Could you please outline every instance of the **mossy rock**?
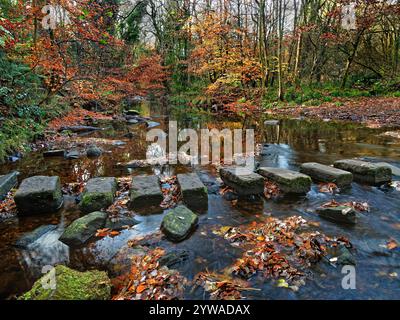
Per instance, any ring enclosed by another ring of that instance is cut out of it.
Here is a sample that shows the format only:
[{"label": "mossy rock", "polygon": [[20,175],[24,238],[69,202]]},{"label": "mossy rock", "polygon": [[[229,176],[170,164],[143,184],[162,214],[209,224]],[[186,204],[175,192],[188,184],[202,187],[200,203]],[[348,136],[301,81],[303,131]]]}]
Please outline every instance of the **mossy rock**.
[{"label": "mossy rock", "polygon": [[61,265],[55,267],[56,281],[55,289],[48,288],[44,288],[43,284],[50,284],[49,277],[51,272],[45,275],[34,283],[32,289],[21,296],[18,300],[107,300],[111,298],[111,284],[110,280],[105,272],[96,270],[92,271],[80,272]]},{"label": "mossy rock", "polygon": [[81,210],[86,213],[97,211],[102,209],[106,209],[112,204],[114,200],[114,196],[117,188],[117,180],[113,177],[103,177],[99,178],[94,178],[89,180],[84,191],[82,195],[82,199],[80,205]]},{"label": "mossy rock", "polygon": [[93,212],[74,221],[67,227],[62,235],[59,240],[70,246],[78,246],[84,244],[88,240],[95,234],[97,230],[103,228],[106,222],[107,217],[107,213],[103,212]]},{"label": "mossy rock", "polygon": [[166,235],[170,240],[177,242],[181,241],[187,238],[193,230],[197,227],[198,221],[198,216],[186,207],[181,205],[172,210],[165,215],[162,222],[161,229]]}]

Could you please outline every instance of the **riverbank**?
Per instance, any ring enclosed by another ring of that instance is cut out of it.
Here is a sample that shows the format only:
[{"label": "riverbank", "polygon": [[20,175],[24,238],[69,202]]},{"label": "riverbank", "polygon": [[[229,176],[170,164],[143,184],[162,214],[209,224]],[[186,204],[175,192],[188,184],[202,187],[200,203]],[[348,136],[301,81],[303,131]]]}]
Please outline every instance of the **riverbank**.
[{"label": "riverbank", "polygon": [[335,120],[358,123],[362,124],[370,128],[393,127],[400,127],[400,98],[392,97],[373,97],[375,98],[365,97],[347,99],[345,98],[339,98],[334,102],[326,102],[318,106],[305,106],[283,107],[270,109],[266,113],[277,116],[303,117],[308,118],[322,120],[326,121]]}]

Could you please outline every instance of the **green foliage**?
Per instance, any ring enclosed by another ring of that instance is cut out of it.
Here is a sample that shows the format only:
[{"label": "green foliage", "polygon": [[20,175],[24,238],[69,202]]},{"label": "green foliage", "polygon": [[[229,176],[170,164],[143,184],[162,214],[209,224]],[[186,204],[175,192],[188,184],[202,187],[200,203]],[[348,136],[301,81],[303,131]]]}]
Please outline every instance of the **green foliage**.
[{"label": "green foliage", "polygon": [[3,119],[0,123],[0,164],[8,154],[17,151],[29,151],[29,146],[27,143],[35,140],[41,135],[45,127],[46,121],[60,115],[66,107],[55,97],[46,105],[39,105],[44,97],[46,92],[42,85],[41,78],[35,74],[24,64],[9,60],[4,53],[0,53],[0,73],[2,76],[0,82],[0,115]]}]

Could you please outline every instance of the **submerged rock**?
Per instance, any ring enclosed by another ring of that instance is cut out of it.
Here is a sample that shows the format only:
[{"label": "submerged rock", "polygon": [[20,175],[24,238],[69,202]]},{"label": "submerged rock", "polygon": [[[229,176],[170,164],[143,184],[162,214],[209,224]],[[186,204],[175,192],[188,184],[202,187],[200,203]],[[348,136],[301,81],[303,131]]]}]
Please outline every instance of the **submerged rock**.
[{"label": "submerged rock", "polygon": [[203,211],[208,209],[208,194],[207,189],[196,173],[190,173],[188,174],[178,174],[177,176],[178,182],[180,186],[183,199],[186,205],[191,209],[196,211],[197,210]]},{"label": "submerged rock", "polygon": [[80,156],[80,155],[79,151],[75,150],[73,150],[69,151],[65,156],[65,159],[70,160],[78,159]]},{"label": "submerged rock", "polygon": [[63,198],[60,183],[60,178],[56,176],[49,177],[45,176],[35,176],[23,180],[14,198],[19,214],[32,214],[49,213],[57,211],[63,205]]},{"label": "submerged rock", "polygon": [[19,172],[15,171],[8,174],[0,176],[0,201],[2,201],[11,190],[12,189],[17,186],[18,182],[18,178]]},{"label": "submerged rock", "polygon": [[198,216],[185,206],[180,205],[166,214],[163,219],[161,226],[161,229],[168,238],[173,241],[178,242],[183,240],[187,238],[193,230],[197,227],[198,221]]},{"label": "submerged rock", "polygon": [[171,268],[183,263],[189,258],[189,252],[186,250],[176,250],[167,253],[159,259],[159,262],[161,266],[167,266],[165,267]]},{"label": "submerged rock", "polygon": [[50,150],[43,152],[43,157],[64,157],[65,155],[65,150]]},{"label": "submerged rock", "polygon": [[347,206],[339,206],[335,207],[321,207],[317,209],[317,213],[322,217],[332,221],[337,222],[351,224],[355,224],[356,222],[356,214],[355,210],[351,207]]},{"label": "submerged rock", "polygon": [[31,232],[27,233],[23,235],[16,241],[14,245],[19,248],[26,248],[40,238],[45,234],[56,229],[57,229],[58,225],[45,225],[37,228]]},{"label": "submerged rock", "polygon": [[130,192],[130,201],[129,205],[131,209],[135,210],[142,214],[149,213],[155,213],[162,212],[160,205],[163,200],[163,195],[160,187],[159,180],[157,176],[133,176]]},{"label": "submerged rock", "polygon": [[224,168],[220,170],[220,175],[224,183],[228,186],[233,188],[240,196],[244,196],[258,194],[262,194],[264,190],[264,180],[262,176],[256,173],[255,173],[244,167],[232,167],[230,168]]},{"label": "submerged rock", "polygon": [[258,169],[258,173],[268,179],[277,184],[280,190],[285,193],[301,194],[305,194],[309,192],[311,188],[312,181],[310,177],[304,174],[294,171],[286,169],[269,167],[262,167]]},{"label": "submerged rock", "polygon": [[351,185],[353,180],[353,176],[351,172],[348,172],[343,170],[328,166],[317,163],[305,163],[301,165],[300,172],[310,176],[314,180],[322,182],[335,183],[339,187],[343,187]]},{"label": "submerged rock", "polygon": [[123,217],[108,218],[104,227],[113,230],[120,230],[124,228],[125,227],[130,227],[136,225],[140,223],[140,221],[138,221],[133,217],[121,216]]},{"label": "submerged rock", "polygon": [[86,153],[87,157],[96,158],[101,156],[103,152],[102,149],[101,149],[95,145],[90,145],[86,151]]},{"label": "submerged rock", "polygon": [[59,240],[64,243],[70,246],[78,246],[83,244],[93,236],[95,235],[97,230],[103,228],[106,222],[107,217],[107,213],[103,212],[93,212],[74,221],[66,228],[64,232],[61,236]]},{"label": "submerged rock", "polygon": [[55,286],[53,290],[50,286],[43,286],[43,283],[50,285],[51,281],[49,277],[52,273],[51,271],[35,282],[31,290],[22,295],[18,300],[107,300],[111,298],[111,282],[105,271],[95,271],[79,272],[62,265],[55,266]]},{"label": "submerged rock", "polygon": [[112,177],[102,177],[98,178],[93,178],[88,181],[86,186],[82,195],[82,200],[80,203],[80,207],[83,212],[87,213],[96,211],[107,208],[113,203],[115,194],[117,187],[117,182],[116,178]]},{"label": "submerged rock", "polygon": [[339,160],[334,163],[334,167],[353,173],[355,180],[362,182],[373,184],[381,184],[389,182],[392,180],[392,172],[389,167],[358,160],[352,159],[347,159],[345,160]]}]

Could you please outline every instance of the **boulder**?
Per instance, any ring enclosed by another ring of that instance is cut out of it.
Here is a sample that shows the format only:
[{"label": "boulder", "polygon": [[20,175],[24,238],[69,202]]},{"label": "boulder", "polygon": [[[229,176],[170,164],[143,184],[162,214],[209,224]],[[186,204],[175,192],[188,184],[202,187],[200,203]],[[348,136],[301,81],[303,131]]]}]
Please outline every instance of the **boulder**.
[{"label": "boulder", "polygon": [[138,224],[141,223],[134,218],[135,217],[121,216],[122,217],[118,217],[108,218],[104,227],[113,230],[120,230],[124,228],[125,227],[130,227]]},{"label": "boulder", "polygon": [[183,196],[183,200],[188,207],[192,210],[196,210],[203,211],[208,209],[208,193],[207,189],[196,173],[191,173],[187,174],[178,174],[177,176],[178,182],[180,186],[182,195]]},{"label": "boulder", "polygon": [[258,194],[262,194],[264,191],[264,181],[263,177],[258,174],[253,172],[245,167],[232,167],[221,169],[219,173],[225,185],[231,187],[241,196],[245,196]]},{"label": "boulder", "polygon": [[352,181],[353,181],[353,177],[352,173],[343,170],[328,166],[317,163],[305,163],[301,165],[300,172],[305,174],[309,176],[313,179],[320,182],[335,183],[339,187],[343,187],[351,185]]},{"label": "boulder", "polygon": [[98,229],[102,229],[105,225],[108,214],[104,212],[93,212],[74,221],[66,228],[64,232],[61,236],[59,240],[64,243],[70,246],[76,246],[83,245],[87,241],[93,236],[95,235]]},{"label": "boulder", "polygon": [[101,156],[103,152],[102,149],[101,149],[95,145],[92,145],[87,148],[86,153],[87,157],[94,158],[99,157]]},{"label": "boulder", "polygon": [[96,211],[107,208],[113,203],[115,194],[117,187],[117,182],[116,178],[112,177],[102,177],[98,178],[94,178],[89,180],[83,192],[82,196],[82,200],[80,203],[80,207],[83,212],[87,213]]},{"label": "boulder", "polygon": [[381,166],[385,166],[390,168],[392,172],[392,174],[396,176],[400,176],[400,168],[398,167],[385,162],[378,162],[380,163],[376,163],[376,165]]},{"label": "boulder", "polygon": [[386,183],[392,181],[392,172],[389,167],[371,163],[359,160],[349,159],[344,160],[339,160],[334,163],[334,167],[340,169],[351,172],[354,176],[354,180],[371,184],[376,185]]},{"label": "boulder", "polygon": [[280,190],[285,193],[300,194],[305,194],[310,191],[312,182],[311,178],[307,175],[290,170],[286,169],[269,167],[262,167],[258,169],[258,173],[268,179],[277,184]]},{"label": "boulder", "polygon": [[[62,265],[55,266],[55,287],[51,289],[51,281],[50,277],[52,273],[51,271],[35,282],[31,290],[22,295],[18,300],[107,300],[111,298],[111,282],[106,273],[107,272],[94,270],[94,271],[81,272],[74,270]],[[43,286],[44,282],[48,286]]]},{"label": "boulder", "polygon": [[15,171],[8,174],[0,176],[0,201],[4,200],[6,196],[11,190],[12,189],[17,186],[18,182],[18,178],[19,172]]},{"label": "boulder", "polygon": [[29,245],[33,243],[47,233],[51,231],[57,230],[58,226],[56,225],[45,225],[37,228],[31,232],[27,233],[26,233],[19,238],[14,244],[16,247],[26,249]]},{"label": "boulder", "polygon": [[65,156],[65,158],[68,160],[72,160],[77,159],[81,156],[80,155],[79,151],[75,150],[70,150],[72,151],[67,152]]},{"label": "boulder", "polygon": [[49,213],[57,211],[63,205],[63,198],[60,183],[60,178],[57,176],[47,177],[49,176],[35,176],[23,180],[14,198],[19,214],[34,214]]},{"label": "boulder", "polygon": [[351,224],[355,224],[356,222],[356,214],[355,210],[351,207],[347,206],[339,206],[335,207],[321,207],[317,209],[317,213],[322,217],[324,218],[335,222]]},{"label": "boulder", "polygon": [[198,221],[198,216],[185,206],[180,205],[173,209],[165,215],[162,222],[161,227],[162,232],[172,241],[177,242],[181,241],[187,238],[193,230],[197,227]]},{"label": "boulder", "polygon": [[154,176],[137,176],[133,177],[130,192],[130,202],[129,204],[130,208],[142,214],[149,213],[158,213],[163,211],[160,205],[163,200],[163,194],[162,194],[158,177],[153,175]]}]

